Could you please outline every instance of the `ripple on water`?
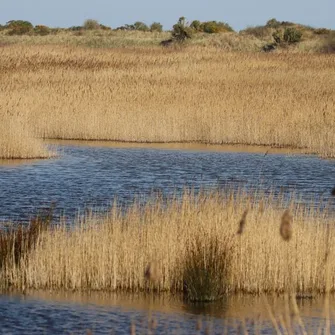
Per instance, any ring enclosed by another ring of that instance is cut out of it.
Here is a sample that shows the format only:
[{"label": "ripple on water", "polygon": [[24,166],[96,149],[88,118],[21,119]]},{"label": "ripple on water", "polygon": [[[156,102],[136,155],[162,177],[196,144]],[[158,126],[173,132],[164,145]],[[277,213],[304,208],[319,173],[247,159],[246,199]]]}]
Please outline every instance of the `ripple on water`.
[{"label": "ripple on water", "polygon": [[[317,202],[321,197],[331,201],[330,194],[335,182],[335,161],[319,159],[315,156],[253,153],[239,152],[207,151],[198,149],[186,150],[151,148],[119,148],[71,145],[57,149],[62,155],[55,159],[39,161],[31,161],[27,164],[13,166],[9,165],[0,165],[0,220],[18,220],[25,221],[35,214],[37,209],[50,206],[55,201],[58,212],[73,218],[79,209],[94,207],[98,210],[109,205],[115,196],[122,204],[129,204],[135,196],[152,194],[152,190],[160,190],[166,195],[176,191],[182,191],[184,187],[212,189],[221,188],[261,189],[265,192],[289,193],[293,192],[304,202],[315,198]],[[335,207],[334,201],[330,204]]]}]

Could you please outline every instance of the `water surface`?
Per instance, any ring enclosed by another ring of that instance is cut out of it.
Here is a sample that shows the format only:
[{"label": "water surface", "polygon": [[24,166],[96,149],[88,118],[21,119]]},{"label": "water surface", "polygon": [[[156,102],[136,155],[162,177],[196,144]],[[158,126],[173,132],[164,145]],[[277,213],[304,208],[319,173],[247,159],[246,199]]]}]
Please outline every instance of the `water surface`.
[{"label": "water surface", "polygon": [[[26,221],[41,208],[48,207],[54,201],[59,214],[62,213],[71,218],[79,211],[89,207],[106,208],[116,196],[122,204],[130,204],[134,197],[148,195],[158,190],[166,195],[183,190],[183,187],[213,189],[231,187],[249,190],[254,189],[277,193],[284,192],[288,194],[293,192],[304,201],[316,200],[331,201],[330,193],[335,184],[335,161],[319,159],[315,156],[284,154],[274,153],[274,154],[214,151],[195,148],[188,150],[151,148],[101,147],[97,146],[68,145],[57,147],[61,155],[55,159],[35,161],[18,165],[0,165],[0,221],[11,220]],[[330,202],[330,207],[334,207],[334,202]]]},{"label": "water surface", "polygon": [[[31,292],[26,295],[10,294],[0,296],[0,308],[1,312],[0,329],[2,334],[86,334],[87,330],[91,330],[95,334],[130,334],[131,326],[135,327],[138,334],[151,334],[148,330],[152,325],[156,329],[151,333],[160,334],[195,334],[197,325],[201,321],[202,331],[197,334],[206,334],[206,329],[210,329],[210,334],[221,334],[225,331],[231,334],[239,334],[244,326],[250,334],[255,334],[258,328],[262,334],[274,334],[274,329],[268,312],[271,308],[277,319],[284,316],[287,305],[283,297],[267,297],[266,300],[270,307],[267,307],[263,297],[239,296],[230,296],[220,303],[208,304],[189,304],[178,297],[165,296],[157,297],[141,295],[121,295],[97,293],[82,294],[74,293]],[[324,328],[324,298],[316,297],[312,299],[305,299],[297,301],[304,325],[310,333],[316,333],[319,327]],[[293,327],[298,330],[296,318]],[[329,304],[334,305],[335,300],[332,298]],[[331,330],[335,331],[333,322],[331,322]]]}]

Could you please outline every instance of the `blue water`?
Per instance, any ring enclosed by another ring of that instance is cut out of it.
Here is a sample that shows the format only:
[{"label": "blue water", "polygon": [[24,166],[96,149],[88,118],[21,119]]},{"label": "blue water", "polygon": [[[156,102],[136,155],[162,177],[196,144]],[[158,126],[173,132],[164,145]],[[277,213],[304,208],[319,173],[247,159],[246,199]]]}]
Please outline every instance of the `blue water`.
[{"label": "blue water", "polygon": [[97,209],[106,208],[116,196],[121,204],[130,204],[135,197],[151,195],[158,191],[166,195],[181,191],[186,187],[198,189],[236,188],[250,190],[262,190],[266,192],[294,194],[303,201],[330,201],[330,207],[334,208],[335,200],[331,199],[330,193],[335,184],[335,160],[324,160],[315,156],[295,155],[242,153],[201,151],[165,150],[156,149],[87,147],[86,146],[62,146],[60,158],[37,161],[29,164],[14,166],[0,166],[0,220],[27,221],[41,209],[50,207],[51,202],[56,204],[56,213],[65,215],[69,218],[75,216],[78,211],[93,207]]}]

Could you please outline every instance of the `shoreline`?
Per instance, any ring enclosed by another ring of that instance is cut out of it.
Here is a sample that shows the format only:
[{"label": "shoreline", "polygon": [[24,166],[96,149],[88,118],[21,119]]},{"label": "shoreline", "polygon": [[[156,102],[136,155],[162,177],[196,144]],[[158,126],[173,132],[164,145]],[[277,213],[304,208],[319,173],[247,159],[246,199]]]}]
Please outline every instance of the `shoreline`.
[{"label": "shoreline", "polygon": [[95,140],[86,140],[54,139],[44,139],[43,142],[52,145],[73,145],[93,147],[126,148],[156,149],[171,150],[204,151],[215,152],[225,152],[248,153],[280,154],[307,154],[316,155],[316,153],[308,153],[307,148],[277,147],[266,145],[242,144],[227,143],[223,144],[215,144],[196,142],[142,142]]}]

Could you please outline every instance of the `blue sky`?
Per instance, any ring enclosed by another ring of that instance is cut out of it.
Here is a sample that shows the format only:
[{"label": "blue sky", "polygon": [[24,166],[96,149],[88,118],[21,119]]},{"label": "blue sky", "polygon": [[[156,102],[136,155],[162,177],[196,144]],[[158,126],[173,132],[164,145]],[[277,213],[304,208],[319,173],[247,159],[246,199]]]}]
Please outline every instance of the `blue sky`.
[{"label": "blue sky", "polygon": [[115,28],[124,24],[130,24],[140,20],[150,25],[153,21],[161,22],[165,29],[170,29],[180,16],[184,16],[190,21],[197,19],[201,21],[212,20],[224,21],[230,24],[234,29],[239,30],[250,26],[263,24],[269,19],[273,17],[281,21],[291,21],[318,27],[323,27],[335,29],[335,0],[232,0],[228,1],[220,0],[170,0],[164,1],[152,0],[30,0],[0,0],[0,24],[5,24],[8,20],[19,19],[30,20],[34,25],[43,24],[53,27],[67,27],[75,25],[82,25],[85,19],[96,19],[101,23]]}]

